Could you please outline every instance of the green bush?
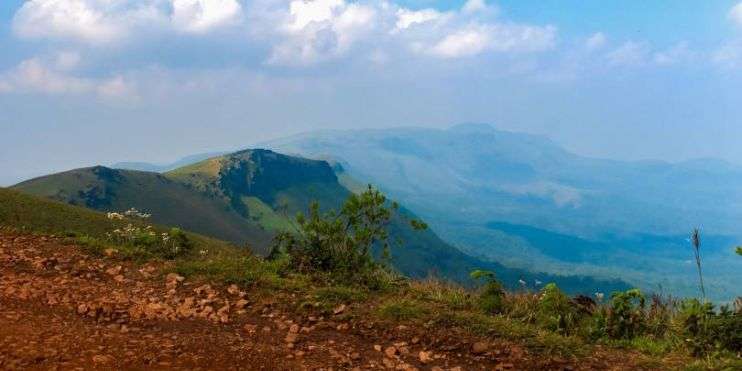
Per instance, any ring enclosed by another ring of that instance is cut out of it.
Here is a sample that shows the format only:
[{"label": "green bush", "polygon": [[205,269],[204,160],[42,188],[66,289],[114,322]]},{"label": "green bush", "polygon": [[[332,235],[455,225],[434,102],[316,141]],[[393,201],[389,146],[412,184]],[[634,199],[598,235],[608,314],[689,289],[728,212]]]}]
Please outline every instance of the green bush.
[{"label": "green bush", "polygon": [[564,334],[568,334],[574,330],[579,320],[579,316],[576,309],[573,305],[568,297],[553,283],[548,283],[541,291],[538,304],[538,308],[537,319],[540,324],[547,329]]},{"label": "green bush", "polygon": [[739,353],[742,349],[742,316],[733,313],[726,307],[722,307],[719,313],[715,313],[713,304],[706,302],[702,303],[696,299],[688,299],[681,303],[678,319],[685,345],[693,355],[698,356],[721,351],[729,351]]},{"label": "green bush", "polygon": [[[389,204],[383,194],[369,186],[367,190],[360,194],[351,194],[339,211],[321,212],[318,202],[313,202],[307,215],[299,214],[296,218],[296,229],[294,233],[288,232],[280,233],[275,239],[270,258],[287,255],[292,269],[304,273],[328,273],[337,281],[358,283],[374,289],[382,289],[392,284],[395,278],[384,264],[375,261],[371,253],[372,247],[381,247],[385,256],[389,256],[390,243],[387,228],[393,213],[398,207],[395,203]],[[424,223],[415,223],[418,228],[425,228]]]},{"label": "green bush", "polygon": [[504,299],[505,293],[501,284],[498,282],[494,273],[489,271],[475,270],[470,275],[473,280],[482,280],[485,282],[479,294],[479,305],[482,310],[489,313],[501,313],[504,308]]},{"label": "green bush", "polygon": [[114,243],[140,249],[155,256],[167,259],[172,259],[188,253],[192,249],[193,244],[184,232],[178,228],[172,228],[167,232],[157,233],[152,226],[141,227],[129,223],[125,227],[116,229],[111,233],[107,234],[108,239]]},{"label": "green bush", "polygon": [[643,333],[646,325],[645,320],[645,297],[639,289],[632,289],[624,292],[613,292],[611,299],[610,306],[607,311],[606,316],[606,332],[609,337],[616,339],[631,339]]}]

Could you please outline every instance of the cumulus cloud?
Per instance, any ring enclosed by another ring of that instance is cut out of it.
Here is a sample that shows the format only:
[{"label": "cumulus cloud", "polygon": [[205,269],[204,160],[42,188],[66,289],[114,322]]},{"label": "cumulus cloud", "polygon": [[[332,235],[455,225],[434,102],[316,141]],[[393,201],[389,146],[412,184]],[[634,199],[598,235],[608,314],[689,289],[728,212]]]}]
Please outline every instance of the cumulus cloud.
[{"label": "cumulus cloud", "polygon": [[607,43],[607,39],[605,35],[601,32],[597,32],[589,37],[585,42],[585,47],[589,50],[595,50],[603,48]]},{"label": "cumulus cloud", "polygon": [[172,0],[173,13],[172,14],[172,22],[176,29],[188,32],[201,33],[207,32],[213,29],[235,23],[240,19],[242,12],[242,6],[235,0]]},{"label": "cumulus cloud", "polygon": [[[742,35],[737,34],[713,51],[711,58],[712,62],[717,66],[723,69],[733,70],[742,67]],[[728,17],[734,24],[742,29],[742,2],[739,2],[729,10]]]},{"label": "cumulus cloud", "polygon": [[[269,64],[309,64],[346,55],[355,46],[361,44],[373,45],[375,49],[371,53],[377,56],[409,52],[448,59],[474,56],[487,52],[535,52],[550,49],[555,45],[556,29],[550,26],[534,26],[502,21],[496,18],[493,9],[482,0],[468,0],[461,9],[443,12],[432,8],[412,9],[385,2],[351,3],[341,0],[294,0],[284,7],[277,10],[280,25],[276,28],[274,23],[262,24],[263,29],[276,29]],[[368,60],[378,60],[374,55],[369,55]],[[270,30],[260,34],[271,34]]]},{"label": "cumulus cloud", "polygon": [[614,66],[639,66],[646,63],[650,54],[650,48],[648,44],[643,42],[627,41],[617,48],[609,52],[606,56],[609,63]]},{"label": "cumulus cloud", "polygon": [[733,21],[738,26],[742,27],[742,2],[740,2],[731,8],[731,9],[728,14],[729,19]]},{"label": "cumulus cloud", "polygon": [[22,61],[13,69],[0,73],[0,93],[26,93],[61,94],[95,94],[106,97],[116,97],[133,96],[134,88],[120,76],[109,78],[100,79],[80,77],[68,74],[64,71],[69,65],[59,66],[59,59],[71,58],[69,54],[60,54],[57,58],[56,64],[42,58],[36,57]]},{"label": "cumulus cloud", "polygon": [[416,24],[420,24],[441,19],[445,14],[434,9],[411,10],[409,9],[402,8],[397,10],[396,14],[397,18],[396,25],[397,30],[401,30],[406,29]]},{"label": "cumulus cloud", "polygon": [[664,49],[657,49],[647,42],[626,41],[615,49],[606,52],[605,58],[609,66],[618,67],[666,67],[683,64],[687,64],[696,60],[698,53],[692,50],[687,42],[680,42]]},{"label": "cumulus cloud", "polygon": [[235,0],[29,0],[16,13],[13,20],[13,27],[16,34],[26,38],[69,39],[97,45],[117,42],[130,36],[135,30],[154,29],[169,31],[191,33],[201,33],[236,22],[241,14],[241,5]]},{"label": "cumulus cloud", "polygon": [[465,4],[463,5],[462,10],[463,12],[468,13],[472,13],[482,11],[488,9],[488,6],[484,0],[467,0]]},{"label": "cumulus cloud", "polygon": [[742,67],[742,41],[731,41],[724,44],[713,53],[712,57],[712,61],[718,66],[725,69],[734,69]]},{"label": "cumulus cloud", "polygon": [[[154,35],[171,33],[204,34],[223,27],[236,26],[244,32],[242,37],[234,37],[235,48],[266,48],[270,50],[263,60],[269,64],[303,66],[343,57],[356,47],[362,50],[359,54],[367,61],[388,60],[396,55],[410,52],[447,59],[469,57],[489,52],[536,52],[553,48],[556,38],[556,28],[509,22],[499,19],[495,8],[482,0],[467,0],[460,9],[441,11],[432,8],[412,9],[382,0],[354,2],[347,0],[28,0],[15,14],[13,24],[14,32],[23,38],[73,40],[93,45],[114,44],[126,39],[139,42]],[[373,46],[364,49],[358,45]]]},{"label": "cumulus cloud", "polygon": [[[273,45],[271,54],[268,59],[268,63],[272,64],[295,65],[305,65],[340,56],[346,53],[355,42],[369,35],[371,31],[375,26],[377,11],[374,7],[353,3],[349,4],[342,0],[315,0],[311,1],[295,0],[289,3],[284,13],[279,15],[282,22],[271,37]],[[271,21],[257,27],[275,28]]]},{"label": "cumulus cloud", "polygon": [[555,29],[551,27],[542,28],[527,26],[499,25],[473,25],[455,31],[442,39],[430,48],[429,52],[434,55],[445,58],[456,58],[476,55],[486,51],[507,52],[511,51],[520,52],[527,52],[547,50],[554,46]]}]

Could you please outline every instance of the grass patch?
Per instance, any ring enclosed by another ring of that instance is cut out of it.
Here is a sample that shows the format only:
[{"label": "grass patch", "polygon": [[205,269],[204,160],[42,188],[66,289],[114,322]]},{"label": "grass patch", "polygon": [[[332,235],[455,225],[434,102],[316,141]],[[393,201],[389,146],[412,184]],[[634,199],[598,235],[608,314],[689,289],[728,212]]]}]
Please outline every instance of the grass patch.
[{"label": "grass patch", "polygon": [[383,319],[397,321],[424,321],[430,316],[430,310],[426,307],[418,302],[413,300],[402,298],[392,298],[381,305],[377,310],[379,317]]},{"label": "grass patch", "polygon": [[416,299],[430,302],[442,305],[450,309],[455,310],[472,309],[475,305],[475,299],[467,290],[459,286],[446,282],[431,279],[423,281],[415,281],[410,284],[410,293]]}]

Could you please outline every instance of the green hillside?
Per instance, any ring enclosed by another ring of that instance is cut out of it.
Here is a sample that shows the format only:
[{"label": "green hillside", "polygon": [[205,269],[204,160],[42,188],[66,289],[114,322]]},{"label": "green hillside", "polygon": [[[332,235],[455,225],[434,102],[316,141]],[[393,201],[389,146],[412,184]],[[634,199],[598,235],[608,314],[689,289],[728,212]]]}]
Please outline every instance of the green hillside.
[{"label": "green hillside", "polygon": [[147,172],[124,170],[118,170],[97,166],[97,167],[78,169],[42,177],[23,182],[13,187],[17,190],[71,204],[90,208],[101,211],[122,211],[134,207],[152,214],[152,220],[156,223],[175,226],[239,244],[249,241],[263,248],[269,243],[271,236],[257,224],[243,218],[222,201],[194,191],[185,185],[159,174]]},{"label": "green hillside", "polygon": [[[249,247],[258,254],[265,254],[276,232],[289,229],[294,214],[306,211],[312,201],[318,201],[323,209],[338,209],[351,192],[339,182],[338,175],[345,184],[354,183],[339,166],[331,167],[327,162],[287,156],[266,150],[247,150],[215,157],[162,174],[98,167],[79,169],[34,179],[18,184],[13,188],[33,194],[102,211],[120,211],[133,207],[152,214],[153,222],[179,227]],[[566,291],[590,293],[599,290],[626,289],[627,285],[619,281],[597,281],[588,277],[566,276],[551,276],[514,269],[467,255],[442,240],[432,230],[414,231],[409,222],[415,215],[403,208],[389,226],[393,241],[402,241],[392,250],[393,264],[406,275],[413,277],[425,277],[431,274],[461,282],[469,282],[469,272],[475,269],[489,269],[497,272],[506,285],[516,288],[518,279],[558,282]]]},{"label": "green hillside", "polygon": [[[0,188],[0,227],[9,228],[19,231],[37,233],[63,235],[85,236],[100,239],[105,239],[107,233],[132,221],[117,221],[109,220],[105,214],[88,209],[34,196],[6,188]],[[186,232],[189,238],[194,244],[197,250],[205,249],[213,251],[218,250],[230,250],[234,247],[226,242],[192,233]],[[167,227],[155,226],[156,230],[167,231]]]}]

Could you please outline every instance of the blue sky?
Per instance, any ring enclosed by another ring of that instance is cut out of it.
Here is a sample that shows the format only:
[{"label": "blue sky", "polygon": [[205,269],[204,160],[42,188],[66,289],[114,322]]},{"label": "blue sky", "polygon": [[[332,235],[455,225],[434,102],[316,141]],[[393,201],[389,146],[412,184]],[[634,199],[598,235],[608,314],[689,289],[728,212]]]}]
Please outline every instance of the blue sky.
[{"label": "blue sky", "polygon": [[571,150],[584,155],[633,160],[653,158],[675,161],[711,156],[742,165],[742,2],[734,1],[624,1],[544,0],[458,1],[410,0],[391,1],[297,0],[5,0],[0,7],[0,186],[52,171],[124,160],[166,161],[197,152],[241,148],[263,140],[314,129],[407,126],[447,127],[462,122],[487,122],[504,129],[547,135]]}]

